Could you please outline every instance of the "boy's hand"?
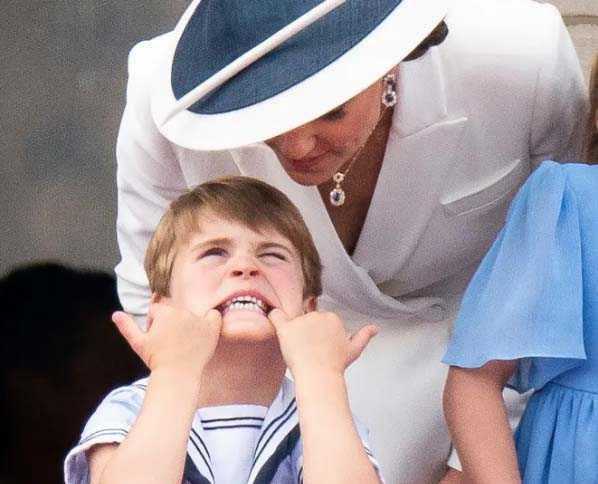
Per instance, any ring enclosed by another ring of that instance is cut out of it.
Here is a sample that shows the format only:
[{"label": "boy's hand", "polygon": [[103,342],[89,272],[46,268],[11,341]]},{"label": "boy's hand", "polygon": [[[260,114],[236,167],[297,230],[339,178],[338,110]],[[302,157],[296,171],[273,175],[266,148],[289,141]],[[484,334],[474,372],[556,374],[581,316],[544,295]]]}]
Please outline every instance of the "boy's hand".
[{"label": "boy's hand", "polygon": [[374,324],[366,325],[354,334],[350,335],[346,332],[343,322],[336,314],[329,312],[311,312],[291,320],[281,309],[273,309],[268,316],[276,330],[283,356],[287,365],[296,378],[297,372],[326,371],[342,375],[347,367],[359,357],[373,336],[377,335],[378,329]]},{"label": "boy's hand", "polygon": [[189,372],[195,377],[199,378],[206,364],[212,357],[216,348],[220,334],[222,323],[221,315],[217,310],[211,309],[203,316],[198,316],[186,310],[174,307],[165,303],[158,303],[153,298],[148,315],[148,328],[145,333],[137,326],[134,320],[129,314],[119,311],[113,314],[112,319],[123,337],[151,371],[161,368],[169,368],[182,372]]}]

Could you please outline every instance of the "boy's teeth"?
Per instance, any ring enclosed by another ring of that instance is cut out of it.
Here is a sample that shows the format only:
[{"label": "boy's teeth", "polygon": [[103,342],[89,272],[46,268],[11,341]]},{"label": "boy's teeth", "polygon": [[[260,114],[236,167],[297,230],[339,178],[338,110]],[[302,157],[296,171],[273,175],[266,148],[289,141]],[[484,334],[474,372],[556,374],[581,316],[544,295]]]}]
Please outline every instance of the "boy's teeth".
[{"label": "boy's teeth", "polygon": [[234,308],[240,308],[239,304],[249,304],[256,305],[261,311],[265,312],[266,306],[264,302],[257,298],[252,296],[241,296],[233,299],[227,307]]},{"label": "boy's teeth", "polygon": [[229,310],[234,309],[239,309],[250,310],[262,313],[264,313],[264,312],[261,307],[257,304],[256,303],[247,301],[247,302],[236,301],[229,305],[227,309]]}]

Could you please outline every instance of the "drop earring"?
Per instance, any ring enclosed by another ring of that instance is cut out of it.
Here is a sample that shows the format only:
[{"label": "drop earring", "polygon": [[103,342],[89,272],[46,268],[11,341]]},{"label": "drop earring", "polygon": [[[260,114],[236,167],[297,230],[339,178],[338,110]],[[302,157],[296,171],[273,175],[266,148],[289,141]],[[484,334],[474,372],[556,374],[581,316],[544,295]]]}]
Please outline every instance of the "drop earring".
[{"label": "drop earring", "polygon": [[342,184],[357,158],[374,131],[387,108],[391,108],[395,106],[397,102],[396,79],[394,74],[387,74],[383,79],[383,85],[382,100],[383,108],[377,123],[364,144],[358,150],[349,162],[345,170],[336,172],[332,178],[335,187],[329,192],[330,201],[331,205],[337,207],[342,206],[346,200],[346,193],[342,186]]},{"label": "drop earring", "polygon": [[396,106],[397,100],[396,79],[394,74],[388,74],[383,78],[384,88],[382,98],[382,104],[387,108]]}]

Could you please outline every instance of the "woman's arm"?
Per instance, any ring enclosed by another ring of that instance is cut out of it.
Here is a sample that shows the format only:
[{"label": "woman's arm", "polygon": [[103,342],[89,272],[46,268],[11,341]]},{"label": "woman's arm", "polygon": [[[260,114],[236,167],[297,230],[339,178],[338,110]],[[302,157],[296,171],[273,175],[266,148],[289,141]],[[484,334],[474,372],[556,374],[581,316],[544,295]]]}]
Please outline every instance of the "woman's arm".
[{"label": "woman's arm", "polygon": [[303,443],[303,483],[308,484],[320,483],[335,484],[378,484],[380,480],[355,425],[349,404],[344,376],[345,368],[357,359],[377,330],[375,326],[366,326],[350,338],[345,331],[342,320],[332,313],[312,312],[290,321],[279,309],[269,314],[277,332],[284,358],[294,377],[301,435]]},{"label": "woman's arm", "polygon": [[463,472],[467,482],[489,484],[513,484],[521,482],[519,474],[513,436],[509,425],[502,395],[502,391],[508,379],[516,369],[517,361],[502,361],[494,360],[479,368],[470,369],[451,366],[449,372],[444,392],[444,407],[445,415],[453,441],[457,449],[463,468]]},{"label": "woman's arm", "polygon": [[125,311],[135,316],[140,324],[145,319],[149,303],[150,293],[143,262],[146,248],[158,222],[170,203],[188,188],[179,163],[178,154],[157,129],[150,108],[150,97],[155,68],[159,63],[168,44],[169,34],[137,45],[130,52],[128,65],[129,77],[127,86],[126,103],[119,130],[116,148],[118,201],[117,236],[121,259],[115,270],[118,280],[119,298]]}]

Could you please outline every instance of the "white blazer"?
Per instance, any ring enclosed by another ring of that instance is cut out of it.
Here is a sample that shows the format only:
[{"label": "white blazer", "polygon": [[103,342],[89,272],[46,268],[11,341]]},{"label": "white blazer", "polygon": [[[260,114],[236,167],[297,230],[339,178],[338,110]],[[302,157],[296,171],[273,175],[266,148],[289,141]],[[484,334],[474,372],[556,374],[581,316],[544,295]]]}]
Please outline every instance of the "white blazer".
[{"label": "white blazer", "polygon": [[371,430],[372,444],[388,482],[431,483],[441,477],[451,447],[441,411],[441,394],[447,368],[440,364],[450,327],[466,283],[504,221],[508,203],[529,174],[542,160],[574,161],[579,160],[587,102],[581,69],[567,31],[555,7],[526,0],[453,0],[446,22],[451,30],[446,40],[419,59],[399,66],[399,96],[383,164],[367,217],[353,256],[346,254],[316,188],[299,186],[287,176],[273,152],[263,143],[223,152],[195,152],[173,145],[159,133],[149,111],[154,69],[173,46],[172,33],[136,45],[130,55],[127,100],[118,140],[118,238],[122,259],[116,269],[121,300],[126,310],[141,317],[147,309],[148,289],[142,262],[147,242],[168,203],[190,187],[221,175],[243,174],[263,179],[285,192],[300,209],[314,237],[324,265],[324,292],[320,306],[338,311],[352,328],[373,320],[382,330],[347,375],[353,410]]}]

